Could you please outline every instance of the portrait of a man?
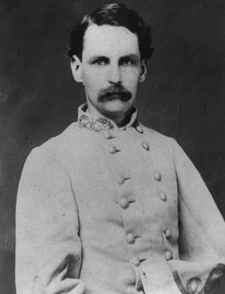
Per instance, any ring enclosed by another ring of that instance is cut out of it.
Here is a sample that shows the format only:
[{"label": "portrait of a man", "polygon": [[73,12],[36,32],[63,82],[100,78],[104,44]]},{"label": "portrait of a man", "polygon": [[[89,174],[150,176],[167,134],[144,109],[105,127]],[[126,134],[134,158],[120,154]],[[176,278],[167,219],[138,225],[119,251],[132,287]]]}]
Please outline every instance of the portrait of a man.
[{"label": "portrait of a man", "polygon": [[[79,107],[78,121],[72,124],[61,134],[32,151],[26,162],[19,186],[17,208],[17,247],[16,268],[18,293],[112,293],[199,293],[222,276],[225,266],[225,225],[223,219],[199,173],[176,141],[142,125],[138,118],[137,110],[133,107],[139,83],[144,82],[147,72],[147,61],[153,53],[151,46],[150,28],[136,12],[121,4],[109,4],[98,8],[84,18],[71,33],[70,46],[68,53],[71,58],[71,69],[75,81],[84,85],[87,103]],[[214,269],[216,274],[209,275]]]},{"label": "portrait of a man", "polygon": [[225,225],[223,216],[201,175],[195,165],[178,142],[176,136],[165,134],[142,122],[141,113],[138,106],[139,94],[151,69],[149,64],[154,57],[155,52],[153,31],[150,25],[140,13],[128,5],[117,3],[108,3],[96,7],[90,12],[84,15],[71,31],[67,48],[72,78],[79,88],[83,89],[82,101],[77,110],[77,117],[61,132],[31,149],[22,169],[17,192],[15,218],[16,225],[15,264],[16,294],[197,294],[221,294],[225,287]]}]

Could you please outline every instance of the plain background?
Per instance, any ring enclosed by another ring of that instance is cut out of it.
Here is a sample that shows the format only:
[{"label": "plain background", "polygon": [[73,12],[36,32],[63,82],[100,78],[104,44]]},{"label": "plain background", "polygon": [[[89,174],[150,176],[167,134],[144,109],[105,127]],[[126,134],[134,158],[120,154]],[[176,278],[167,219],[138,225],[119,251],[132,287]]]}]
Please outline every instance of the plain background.
[{"label": "plain background", "polygon": [[[70,32],[77,22],[87,13],[102,4],[111,3],[111,1],[71,0],[0,0],[0,170],[0,293],[11,294],[15,293],[14,282],[15,217],[16,194],[21,171],[26,158],[32,149],[50,138],[59,134],[77,118],[77,107],[85,101],[84,92],[81,86],[74,82],[70,70],[70,61],[65,51]],[[120,0],[140,13],[152,27],[155,51],[148,65],[148,74],[146,82],[140,86],[136,104],[140,112],[140,120],[146,125],[166,135],[176,138],[199,170],[214,198],[221,212],[225,217],[225,85],[225,0],[134,0],[126,1]]]}]

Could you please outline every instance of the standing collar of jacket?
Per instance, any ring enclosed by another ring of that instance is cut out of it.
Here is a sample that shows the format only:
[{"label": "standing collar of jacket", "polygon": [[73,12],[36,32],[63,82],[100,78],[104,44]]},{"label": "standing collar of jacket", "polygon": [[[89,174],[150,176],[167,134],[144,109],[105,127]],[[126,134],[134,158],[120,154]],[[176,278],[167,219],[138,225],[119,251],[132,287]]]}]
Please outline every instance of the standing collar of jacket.
[{"label": "standing collar of jacket", "polygon": [[119,128],[118,127],[114,121],[109,119],[98,117],[96,117],[92,115],[88,112],[87,104],[82,104],[78,109],[78,123],[81,128],[85,128],[91,130],[95,132],[99,132],[103,130],[112,130],[110,129],[117,130],[125,130],[132,126],[134,127],[139,124],[137,119],[138,117],[138,112],[134,107],[132,113],[131,118],[129,123],[123,127]]}]

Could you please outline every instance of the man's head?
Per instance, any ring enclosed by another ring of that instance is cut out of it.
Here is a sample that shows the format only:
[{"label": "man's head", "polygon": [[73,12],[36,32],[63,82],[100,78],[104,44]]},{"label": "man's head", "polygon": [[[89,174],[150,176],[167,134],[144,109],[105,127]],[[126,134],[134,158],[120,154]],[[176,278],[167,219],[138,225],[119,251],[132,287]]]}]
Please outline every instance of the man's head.
[{"label": "man's head", "polygon": [[84,84],[89,112],[96,113],[117,120],[122,120],[129,114],[135,98],[138,82],[144,82],[147,70],[146,65],[147,60],[151,55],[153,50],[151,47],[150,29],[138,14],[124,5],[120,4],[112,4],[102,6],[89,15],[86,15],[83,19],[71,33],[70,46],[68,53],[71,58],[71,66],[73,75],[75,80]]},{"label": "man's head", "polygon": [[95,24],[99,26],[105,25],[116,26],[121,26],[126,28],[133,33],[137,35],[138,39],[139,49],[140,49],[141,59],[147,61],[151,56],[153,52],[153,48],[151,48],[152,40],[150,35],[151,29],[145,21],[133,10],[128,8],[122,4],[107,4],[95,9],[91,14],[85,15],[81,22],[77,24],[77,25],[71,33],[69,45],[68,54],[71,58],[75,55],[81,60],[82,60],[83,45],[85,32],[90,25]]}]

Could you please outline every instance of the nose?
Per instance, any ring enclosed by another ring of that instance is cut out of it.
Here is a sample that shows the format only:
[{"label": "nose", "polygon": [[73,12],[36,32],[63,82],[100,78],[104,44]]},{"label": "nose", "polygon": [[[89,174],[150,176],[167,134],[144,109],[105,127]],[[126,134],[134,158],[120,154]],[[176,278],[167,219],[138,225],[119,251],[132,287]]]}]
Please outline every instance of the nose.
[{"label": "nose", "polygon": [[120,70],[118,65],[111,65],[110,69],[109,67],[108,76],[108,82],[114,84],[121,82],[121,75]]}]

